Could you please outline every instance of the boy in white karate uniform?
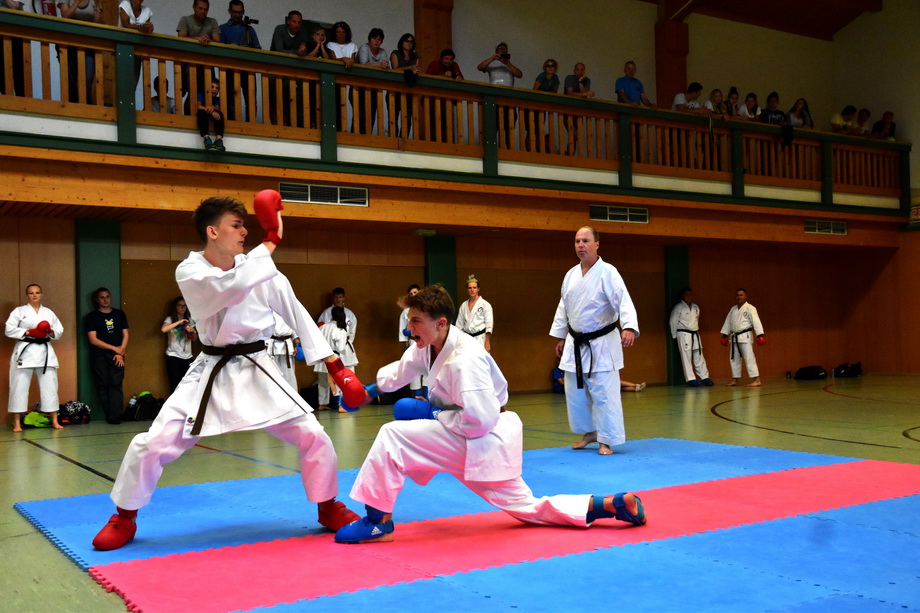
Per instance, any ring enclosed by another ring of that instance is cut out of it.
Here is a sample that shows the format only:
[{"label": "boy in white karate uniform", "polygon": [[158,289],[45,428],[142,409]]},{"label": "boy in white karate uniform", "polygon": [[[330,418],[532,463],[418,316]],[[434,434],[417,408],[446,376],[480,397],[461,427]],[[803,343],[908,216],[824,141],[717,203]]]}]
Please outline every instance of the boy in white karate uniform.
[{"label": "boy in white karate uniform", "polygon": [[508,399],[507,381],[491,356],[478,341],[451,324],[455,305],[443,286],[430,286],[405,299],[410,313],[408,327],[415,342],[398,361],[380,369],[367,401],[379,390],[394,392],[420,373],[428,377],[430,403],[416,399],[401,399],[394,408],[395,421],[382,426],[350,494],[353,499],[365,503],[369,515],[338,530],[335,541],[346,543],[381,542],[393,540],[392,511],[407,476],[423,486],[438,472],[448,472],[488,502],[524,523],[586,527],[598,518],[613,517],[639,525],[647,521],[640,499],[630,492],[612,496],[564,495],[536,498],[522,478],[523,426],[516,413],[504,409]]}]

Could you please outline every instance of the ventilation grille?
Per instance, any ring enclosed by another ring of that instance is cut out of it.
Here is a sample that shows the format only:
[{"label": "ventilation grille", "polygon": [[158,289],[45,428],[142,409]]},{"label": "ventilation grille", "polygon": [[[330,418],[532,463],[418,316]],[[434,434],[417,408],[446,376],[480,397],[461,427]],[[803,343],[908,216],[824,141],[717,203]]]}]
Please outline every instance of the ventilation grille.
[{"label": "ventilation grille", "polygon": [[843,221],[811,220],[804,220],[804,233],[820,234],[843,235],[847,235],[847,223]]},{"label": "ventilation grille", "polygon": [[589,216],[592,221],[604,221],[628,223],[642,223],[647,224],[649,221],[649,216],[648,209],[639,207],[624,207],[597,205],[591,205],[589,208]]},{"label": "ventilation grille", "polygon": [[368,206],[368,190],[363,188],[331,186],[281,182],[279,188],[283,201],[316,204],[322,204],[348,206]]}]

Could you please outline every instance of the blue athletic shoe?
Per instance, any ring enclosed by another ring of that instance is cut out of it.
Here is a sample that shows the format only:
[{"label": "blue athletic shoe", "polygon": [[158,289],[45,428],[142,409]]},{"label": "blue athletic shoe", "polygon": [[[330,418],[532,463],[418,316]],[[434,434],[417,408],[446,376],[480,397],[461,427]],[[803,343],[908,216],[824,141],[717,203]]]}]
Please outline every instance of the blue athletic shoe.
[{"label": "blue athletic shoe", "polygon": [[367,516],[359,520],[348,524],[337,531],[334,538],[335,542],[348,544],[371,543],[390,542],[394,540],[393,533],[395,529],[394,524],[392,520],[380,523],[374,523]]},{"label": "blue athletic shoe", "polygon": [[702,385],[703,383],[699,380],[696,379],[688,381],[687,385],[691,387],[698,387]]},{"label": "blue athletic shoe", "polygon": [[714,383],[709,377],[706,378],[702,380],[702,384],[706,386],[712,386],[715,384]]}]

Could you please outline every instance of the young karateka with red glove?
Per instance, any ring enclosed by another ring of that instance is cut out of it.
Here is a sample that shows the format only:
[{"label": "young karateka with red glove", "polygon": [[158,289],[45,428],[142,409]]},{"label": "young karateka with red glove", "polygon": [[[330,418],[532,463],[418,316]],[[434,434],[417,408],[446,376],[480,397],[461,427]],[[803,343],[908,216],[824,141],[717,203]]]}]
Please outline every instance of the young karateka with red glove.
[{"label": "young karateka with red glove", "polygon": [[367,395],[358,378],[335,357],[305,308],[297,299],[287,278],[278,271],[271,257],[283,234],[281,196],[267,189],[255,197],[255,213],[265,232],[265,241],[247,254],[243,253],[246,235],[244,204],[233,198],[212,197],[202,202],[194,214],[195,226],[206,246],[203,252],[192,252],[175,270],[178,286],[196,320],[203,349],[148,431],[134,437],[124,457],[111,496],[118,509],[92,543],[100,551],[120,548],[135,537],[137,511],[150,500],[164,466],[196,444],[201,437],[236,431],[260,429],[297,448],[303,484],[308,500],[318,503],[318,522],[333,531],[359,517],[337,500],[337,463],[332,442],[297,391],[288,384],[265,349],[265,341],[272,336],[275,312],[291,325],[301,341],[307,363],[323,360],[348,399],[355,404]]}]

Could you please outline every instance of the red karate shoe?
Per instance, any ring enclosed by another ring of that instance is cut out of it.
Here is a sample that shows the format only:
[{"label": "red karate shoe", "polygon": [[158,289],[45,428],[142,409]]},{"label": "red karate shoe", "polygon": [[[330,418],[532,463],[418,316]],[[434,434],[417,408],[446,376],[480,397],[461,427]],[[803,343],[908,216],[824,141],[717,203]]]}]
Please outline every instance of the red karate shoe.
[{"label": "red karate shoe", "polygon": [[319,523],[331,531],[335,532],[349,523],[360,520],[362,518],[347,508],[344,503],[333,499],[318,504],[318,519]]},{"label": "red karate shoe", "polygon": [[126,511],[118,508],[119,512],[111,516],[108,523],[104,526],[92,541],[93,547],[97,550],[106,551],[118,549],[134,539],[137,527],[135,521],[137,511]]}]

